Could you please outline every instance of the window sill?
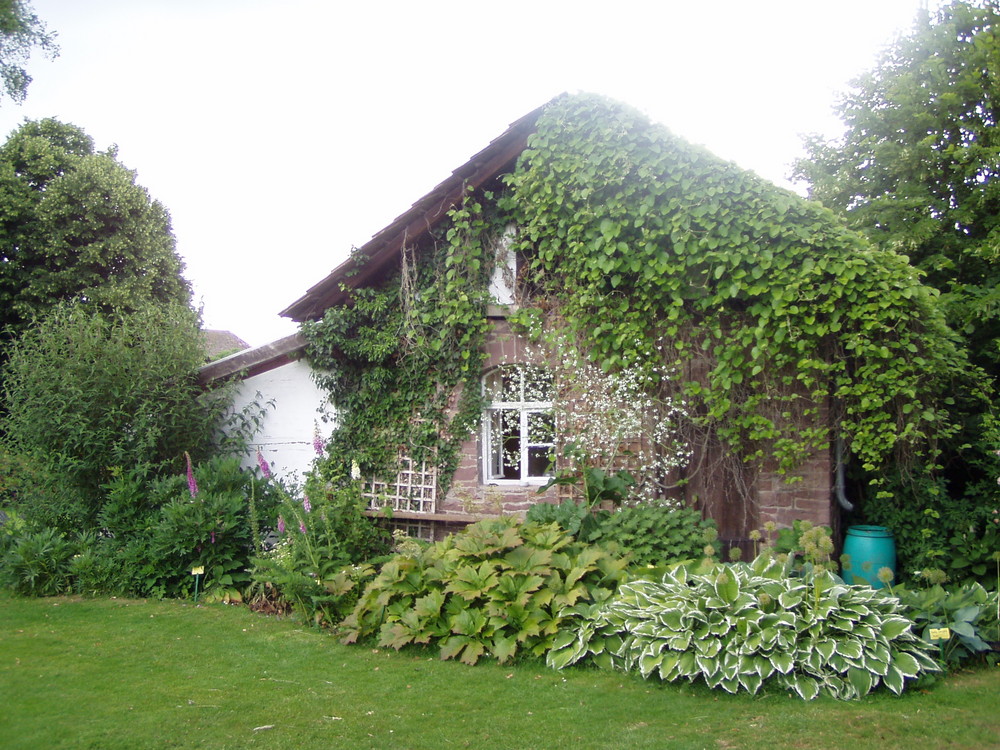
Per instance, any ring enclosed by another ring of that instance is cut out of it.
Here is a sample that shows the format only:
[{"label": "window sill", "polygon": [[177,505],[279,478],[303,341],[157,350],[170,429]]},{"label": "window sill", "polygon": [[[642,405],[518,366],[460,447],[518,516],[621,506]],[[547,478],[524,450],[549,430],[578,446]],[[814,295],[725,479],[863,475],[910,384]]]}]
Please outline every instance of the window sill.
[{"label": "window sill", "polygon": [[489,480],[480,485],[484,487],[539,487],[549,482],[552,479],[549,477],[541,477],[537,478],[531,478],[524,480],[507,480],[503,479]]}]

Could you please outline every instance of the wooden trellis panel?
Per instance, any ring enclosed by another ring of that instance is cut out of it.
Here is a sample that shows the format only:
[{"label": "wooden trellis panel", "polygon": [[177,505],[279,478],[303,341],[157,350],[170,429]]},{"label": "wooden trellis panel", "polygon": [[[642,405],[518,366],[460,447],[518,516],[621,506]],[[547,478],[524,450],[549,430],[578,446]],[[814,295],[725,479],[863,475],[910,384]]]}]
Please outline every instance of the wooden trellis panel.
[{"label": "wooden trellis panel", "polygon": [[420,513],[436,513],[437,479],[437,465],[424,461],[418,464],[408,457],[400,457],[398,473],[393,483],[372,478],[366,482],[363,495],[368,501],[368,507],[374,511],[388,506],[393,510]]}]

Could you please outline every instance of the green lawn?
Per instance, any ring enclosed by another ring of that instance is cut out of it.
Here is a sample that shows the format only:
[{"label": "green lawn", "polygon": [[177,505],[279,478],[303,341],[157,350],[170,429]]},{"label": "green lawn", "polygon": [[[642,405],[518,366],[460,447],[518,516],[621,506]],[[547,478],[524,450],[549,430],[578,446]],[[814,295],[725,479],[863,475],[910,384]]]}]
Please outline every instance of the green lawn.
[{"label": "green lawn", "polygon": [[475,667],[441,661],[427,653],[386,651],[359,646],[342,646],[331,636],[282,620],[255,615],[243,608],[174,602],[73,599],[11,599],[0,595],[0,748],[414,748],[785,748],[866,750],[870,748],[1000,748],[1000,668],[955,675],[929,689],[907,693],[901,698],[881,694],[848,704],[824,698],[808,704],[778,692],[755,698],[731,696],[691,685],[661,686],[624,675],[577,668],[559,674],[535,662],[503,667],[486,662]]}]

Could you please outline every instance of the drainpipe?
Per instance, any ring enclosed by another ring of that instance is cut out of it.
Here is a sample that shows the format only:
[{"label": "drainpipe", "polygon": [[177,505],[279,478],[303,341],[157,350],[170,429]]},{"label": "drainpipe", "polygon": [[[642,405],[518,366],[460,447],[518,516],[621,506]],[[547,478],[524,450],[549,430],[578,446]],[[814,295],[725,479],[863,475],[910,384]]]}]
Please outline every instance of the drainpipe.
[{"label": "drainpipe", "polygon": [[849,512],[854,510],[854,504],[847,499],[845,492],[845,457],[846,451],[844,441],[842,436],[838,434],[835,445],[837,455],[836,459],[835,480],[835,492],[838,503],[844,509]]}]

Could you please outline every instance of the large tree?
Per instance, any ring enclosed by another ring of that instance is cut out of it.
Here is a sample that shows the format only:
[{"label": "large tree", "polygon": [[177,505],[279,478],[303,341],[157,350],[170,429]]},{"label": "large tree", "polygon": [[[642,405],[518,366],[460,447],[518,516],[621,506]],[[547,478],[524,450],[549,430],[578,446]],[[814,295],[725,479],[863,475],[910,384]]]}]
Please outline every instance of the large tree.
[{"label": "large tree", "polygon": [[50,119],[23,124],[0,149],[0,327],[9,334],[21,331],[32,317],[65,300],[90,301],[105,310],[129,311],[140,309],[148,303],[190,303],[190,286],[182,275],[183,265],[177,254],[167,211],[135,182],[135,174],[118,162],[114,149],[102,152],[95,151],[93,140],[79,127]]},{"label": "large tree", "polygon": [[48,33],[45,26],[33,12],[30,3],[20,0],[0,0],[0,90],[16,102],[22,102],[26,96],[28,86],[32,79],[24,68],[34,47],[54,58],[58,51],[53,34]]},{"label": "large tree", "polygon": [[936,17],[922,11],[912,32],[888,48],[875,69],[857,79],[836,109],[846,126],[845,136],[830,142],[814,137],[807,142],[808,158],[797,163],[797,174],[809,182],[812,197],[846,214],[853,226],[867,234],[877,244],[904,254],[926,274],[925,281],[939,289],[951,325],[967,335],[972,356],[996,375],[1000,372],[1000,153],[1000,13],[997,0],[954,2],[938,10]]},{"label": "large tree", "polygon": [[[877,245],[904,254],[924,275],[925,281],[939,290],[939,301],[952,328],[964,337],[971,359],[986,371],[994,386],[1000,385],[1000,44],[1000,4],[995,0],[953,1],[931,14],[922,10],[911,32],[889,46],[874,69],[857,79],[836,108],[846,127],[843,137],[829,142],[816,137],[807,141],[808,158],[797,163],[796,174],[810,184],[812,197],[841,212]],[[964,428],[942,448],[939,464],[930,464],[918,477],[898,475],[894,494],[866,502],[867,517],[894,525],[905,546],[924,547],[919,564],[929,563],[937,550],[951,559],[974,555],[957,551],[965,534],[977,535],[997,499],[997,435],[992,417],[984,412],[982,400],[958,389],[953,395],[952,418]]]}]

